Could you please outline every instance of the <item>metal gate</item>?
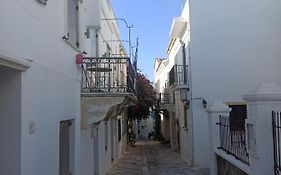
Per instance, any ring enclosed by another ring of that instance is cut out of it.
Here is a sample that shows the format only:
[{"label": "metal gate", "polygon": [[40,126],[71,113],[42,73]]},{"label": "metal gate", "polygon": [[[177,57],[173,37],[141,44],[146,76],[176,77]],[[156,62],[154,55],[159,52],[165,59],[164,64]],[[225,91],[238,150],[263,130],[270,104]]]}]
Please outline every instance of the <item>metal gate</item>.
[{"label": "metal gate", "polygon": [[273,144],[274,162],[274,174],[277,175],[281,175],[281,156],[280,151],[281,133],[281,116],[280,114],[281,112],[278,112],[272,111],[272,116],[273,140]]}]

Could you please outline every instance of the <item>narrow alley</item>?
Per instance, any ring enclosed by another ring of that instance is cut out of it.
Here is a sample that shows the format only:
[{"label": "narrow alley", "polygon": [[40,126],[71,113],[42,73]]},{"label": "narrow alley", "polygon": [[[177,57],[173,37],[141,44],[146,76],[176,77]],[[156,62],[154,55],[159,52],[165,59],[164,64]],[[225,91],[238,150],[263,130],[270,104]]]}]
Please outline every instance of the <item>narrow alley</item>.
[{"label": "narrow alley", "polygon": [[172,151],[169,147],[158,142],[146,141],[140,141],[136,143],[135,147],[130,147],[118,161],[116,164],[115,163],[106,175],[208,175],[208,169],[202,169],[194,167],[189,167],[180,157],[177,153]]}]

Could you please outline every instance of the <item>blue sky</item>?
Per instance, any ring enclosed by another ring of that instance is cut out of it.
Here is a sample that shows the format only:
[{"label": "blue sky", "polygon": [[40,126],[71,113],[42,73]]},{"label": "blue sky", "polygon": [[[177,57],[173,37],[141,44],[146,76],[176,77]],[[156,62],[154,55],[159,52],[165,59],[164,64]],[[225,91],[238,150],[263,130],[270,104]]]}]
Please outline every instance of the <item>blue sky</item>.
[{"label": "blue sky", "polygon": [[[137,36],[139,39],[139,44],[138,65],[139,69],[153,82],[153,71],[154,61],[156,57],[166,57],[166,49],[168,45],[170,28],[172,23],[173,18],[176,16],[180,16],[183,5],[185,0],[112,0],[112,4],[116,17],[125,19],[129,25],[133,24],[134,25],[132,29],[131,36],[132,45],[135,45]],[[128,30],[125,24],[120,21],[118,21],[121,35],[121,39],[128,40]]]}]

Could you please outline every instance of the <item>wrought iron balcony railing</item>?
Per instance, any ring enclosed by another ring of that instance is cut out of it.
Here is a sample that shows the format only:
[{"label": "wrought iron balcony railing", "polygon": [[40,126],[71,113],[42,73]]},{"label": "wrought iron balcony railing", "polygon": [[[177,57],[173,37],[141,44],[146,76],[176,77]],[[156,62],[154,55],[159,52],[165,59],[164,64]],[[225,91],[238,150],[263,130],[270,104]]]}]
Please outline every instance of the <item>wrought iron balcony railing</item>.
[{"label": "wrought iron balcony railing", "polygon": [[99,58],[91,57],[83,58],[82,71],[81,91],[84,93],[135,93],[135,80],[136,72],[131,63],[129,58],[125,57],[97,57]]},{"label": "wrought iron balcony railing", "polygon": [[160,93],[159,95],[160,99],[160,103],[163,104],[169,104],[170,102],[170,97],[169,93]]},{"label": "wrought iron balcony railing", "polygon": [[174,65],[170,72],[169,73],[169,85],[172,86],[183,85],[187,84],[188,80],[188,65]]},{"label": "wrought iron balcony railing", "polygon": [[159,103],[163,105],[168,104],[174,104],[175,99],[174,101],[173,97],[175,96],[171,96],[168,92],[163,92],[165,93],[161,93],[157,94],[157,98]]}]

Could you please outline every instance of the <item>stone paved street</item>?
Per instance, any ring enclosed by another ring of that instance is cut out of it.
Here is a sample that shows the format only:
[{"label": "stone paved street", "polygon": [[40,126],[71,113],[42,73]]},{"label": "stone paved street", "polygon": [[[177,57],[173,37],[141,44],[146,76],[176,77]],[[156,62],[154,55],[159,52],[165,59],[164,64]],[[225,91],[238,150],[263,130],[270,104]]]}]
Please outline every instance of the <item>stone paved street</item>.
[{"label": "stone paved street", "polygon": [[202,169],[193,167],[189,167],[180,157],[177,153],[173,152],[169,147],[161,144],[157,142],[145,141],[136,142],[136,146],[132,148],[130,147],[128,151],[124,153],[123,157],[121,157],[117,163],[113,165],[111,169],[106,175],[207,175],[209,174],[207,169]]}]

